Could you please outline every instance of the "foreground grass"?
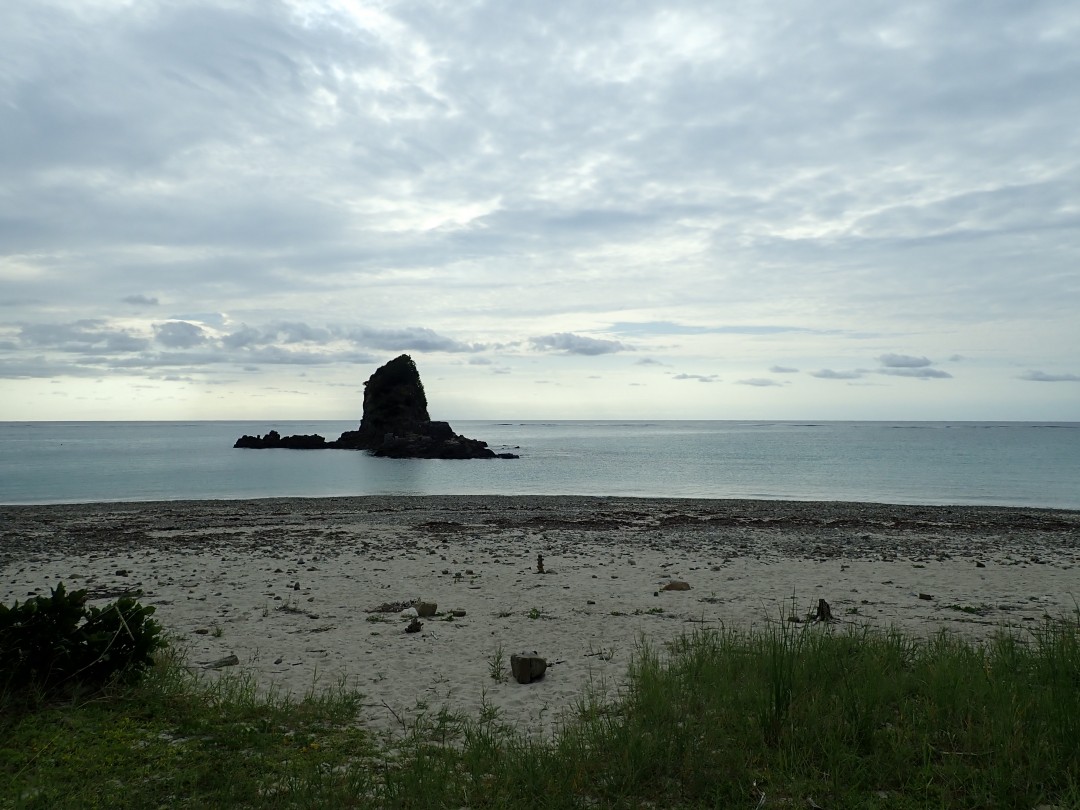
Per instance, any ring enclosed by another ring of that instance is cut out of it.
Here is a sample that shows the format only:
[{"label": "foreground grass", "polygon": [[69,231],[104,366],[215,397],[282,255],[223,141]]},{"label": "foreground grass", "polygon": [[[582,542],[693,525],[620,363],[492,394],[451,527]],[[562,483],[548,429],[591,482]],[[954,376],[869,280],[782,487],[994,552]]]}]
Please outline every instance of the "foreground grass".
[{"label": "foreground grass", "polygon": [[982,645],[942,635],[925,642],[894,632],[840,631],[781,622],[759,632],[705,631],[681,637],[664,656],[643,646],[631,668],[629,689],[618,703],[583,700],[578,717],[551,742],[530,741],[502,725],[493,710],[471,720],[440,714],[394,745],[378,744],[354,725],[360,696],[342,687],[296,700],[258,693],[250,679],[228,677],[211,685],[192,676],[175,660],[164,661],[142,685],[106,697],[31,708],[7,704],[0,725],[0,808],[181,807],[732,807],[791,806],[911,808],[1080,807],[1080,615],[1067,621],[1050,621],[1025,637],[1005,633]]}]

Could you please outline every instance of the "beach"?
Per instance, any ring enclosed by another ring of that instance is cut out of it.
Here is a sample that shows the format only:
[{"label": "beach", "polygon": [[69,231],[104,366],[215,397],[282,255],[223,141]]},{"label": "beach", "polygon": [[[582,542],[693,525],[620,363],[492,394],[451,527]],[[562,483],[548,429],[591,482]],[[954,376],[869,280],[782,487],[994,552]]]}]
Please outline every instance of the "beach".
[{"label": "beach", "polygon": [[[922,637],[944,630],[981,638],[1006,626],[1021,634],[1037,629],[1046,618],[1074,614],[1080,601],[1080,511],[1019,508],[802,502],[528,496],[371,497],[0,506],[0,598],[6,604],[47,593],[58,583],[87,590],[96,605],[137,590],[193,666],[216,678],[222,672],[249,672],[260,685],[299,695],[345,682],[364,693],[363,725],[392,734],[444,710],[475,716],[487,706],[527,735],[550,735],[586,694],[616,696],[639,644],[658,648],[679,634],[707,628],[751,629],[776,621],[807,623],[823,598],[835,620],[821,632],[842,632],[851,627],[896,627]],[[508,675],[510,654],[534,651],[549,663],[543,679],[523,686]],[[436,604],[436,613],[411,634],[402,610],[418,600]],[[688,590],[664,590],[672,582],[686,583]]]}]

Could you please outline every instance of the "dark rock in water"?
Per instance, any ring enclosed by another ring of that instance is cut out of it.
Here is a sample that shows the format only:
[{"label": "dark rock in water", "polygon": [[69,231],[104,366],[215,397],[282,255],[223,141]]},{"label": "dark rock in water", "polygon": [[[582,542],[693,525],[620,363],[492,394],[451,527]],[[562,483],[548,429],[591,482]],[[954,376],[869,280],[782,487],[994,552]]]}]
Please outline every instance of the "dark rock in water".
[{"label": "dark rock in water", "polygon": [[323,449],[328,446],[325,438],[319,435],[297,435],[282,437],[276,430],[271,430],[264,437],[245,435],[236,441],[233,448],[258,449],[272,449],[276,448],[289,449]]},{"label": "dark rock in water", "polygon": [[376,456],[395,458],[438,458],[442,459],[517,458],[514,454],[495,454],[483,441],[466,438],[455,433],[447,422],[430,420],[425,392],[414,362],[408,355],[401,355],[375,371],[365,384],[362,422],[357,430],[345,432],[331,446],[339,448],[369,450]]},{"label": "dark rock in water", "polygon": [[316,434],[310,435],[297,435],[282,437],[280,447],[288,449],[323,449],[327,447],[327,442],[323,436]]},{"label": "dark rock in water", "polygon": [[383,444],[387,437],[403,437],[410,434],[427,435],[436,440],[445,440],[454,434],[444,422],[433,428],[427,407],[426,394],[414,362],[408,355],[401,355],[376,370],[364,384],[363,416],[358,430],[342,434],[338,441],[358,448],[375,450]]},{"label": "dark rock in water", "polygon": [[510,453],[494,453],[484,441],[466,438],[455,433],[447,422],[431,421],[428,411],[426,395],[414,362],[408,355],[401,355],[378,369],[365,383],[362,422],[357,430],[344,432],[337,440],[328,443],[321,435],[281,437],[274,429],[262,437],[244,435],[234,444],[234,448],[265,449],[338,449],[367,450],[380,457],[403,458],[464,459],[492,458],[513,459],[518,455]]}]

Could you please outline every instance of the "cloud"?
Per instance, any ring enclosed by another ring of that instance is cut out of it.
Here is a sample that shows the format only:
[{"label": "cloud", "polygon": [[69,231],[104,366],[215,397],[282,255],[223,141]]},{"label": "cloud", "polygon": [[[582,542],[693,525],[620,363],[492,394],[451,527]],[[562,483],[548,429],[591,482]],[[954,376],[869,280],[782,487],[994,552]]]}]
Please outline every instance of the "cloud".
[{"label": "cloud", "polygon": [[758,387],[782,387],[786,384],[781,382],[767,378],[749,378],[735,381],[737,384]]},{"label": "cloud", "polygon": [[154,325],[155,338],[157,342],[167,347],[177,349],[184,349],[191,348],[206,341],[207,337],[205,332],[200,326],[184,321],[172,321],[161,324]]},{"label": "cloud", "polygon": [[710,383],[720,381],[718,375],[706,375],[681,373],[673,376],[672,379],[677,380],[693,380],[704,383]]},{"label": "cloud", "polygon": [[[1080,12],[1072,3],[919,4],[720,3],[695,0],[625,4],[268,2],[19,0],[5,4],[0,34],[0,308],[0,350],[10,362],[64,369],[81,357],[105,377],[123,361],[176,362],[178,353],[206,358],[189,376],[249,364],[262,348],[280,352],[249,386],[288,389],[273,366],[319,357],[329,364],[408,351],[468,357],[502,348],[530,353],[531,375],[556,379],[557,354],[598,355],[635,350],[668,369],[713,367],[730,381],[781,356],[823,376],[897,384],[871,370],[831,371],[852,356],[850,342],[878,336],[864,355],[916,347],[928,357],[881,354],[881,369],[935,369],[958,346],[980,363],[950,388],[950,401],[925,405],[927,415],[1050,413],[1061,401],[1014,378],[1027,367],[1072,368],[1080,296],[1074,270],[1080,248],[1076,31]],[[628,404],[613,387],[565,406],[583,418],[635,407],[674,412],[662,395]],[[887,417],[902,405],[884,389],[858,403],[823,399],[837,414]],[[206,339],[191,347],[157,342],[154,321],[196,324]],[[460,407],[487,408],[503,380],[484,375]],[[521,412],[555,403],[512,395]],[[264,405],[237,397],[227,407],[261,412]],[[3,399],[21,402],[31,385]]]},{"label": "cloud", "polygon": [[350,330],[347,334],[348,338],[358,345],[389,351],[411,351],[459,353],[468,353],[486,350],[488,346],[484,344],[469,344],[439,334],[432,329],[420,327],[411,327],[399,329],[384,329],[366,327]]},{"label": "cloud", "polygon": [[882,365],[888,368],[917,368],[930,366],[931,362],[928,358],[897,354],[883,354],[877,358]]},{"label": "cloud", "polygon": [[890,376],[903,377],[927,380],[932,379],[952,379],[953,375],[945,371],[929,367],[933,364],[927,357],[888,353],[881,355],[877,358],[884,368],[877,369],[877,373]]},{"label": "cloud", "polygon": [[799,369],[795,368],[775,365],[768,370],[772,373],[783,374],[787,374],[798,373]]},{"label": "cloud", "polygon": [[932,368],[920,368],[901,367],[897,368],[884,368],[879,370],[878,373],[891,376],[905,377],[923,379],[952,379],[953,375],[945,371]]},{"label": "cloud", "polygon": [[122,302],[134,305],[145,306],[158,306],[159,302],[158,298],[139,294],[125,296],[121,300]]},{"label": "cloud", "polygon": [[1037,382],[1080,382],[1080,375],[1068,373],[1059,374],[1047,373],[1040,370],[1031,370],[1019,375],[1018,379]]},{"label": "cloud", "polygon": [[618,322],[610,325],[609,331],[617,334],[641,336],[674,335],[691,335],[704,334],[709,330],[705,327],[673,323],[668,321],[652,321],[650,322]]},{"label": "cloud", "polygon": [[616,322],[609,327],[610,331],[618,334],[651,336],[674,335],[693,335],[716,334],[757,336],[812,332],[817,330],[797,326],[761,324],[755,325],[729,325],[707,326],[681,324],[668,321],[653,321],[651,322]]},{"label": "cloud", "polygon": [[280,340],[287,344],[304,343],[324,343],[332,339],[332,332],[328,329],[311,326],[303,322],[280,321],[270,324],[263,332],[272,336],[274,340]]},{"label": "cloud", "polygon": [[632,347],[619,341],[604,339],[600,339],[564,332],[529,338],[530,342],[535,349],[560,351],[567,354],[591,356],[627,351],[633,351]]},{"label": "cloud", "polygon": [[293,344],[302,343],[326,343],[332,340],[333,332],[327,328],[314,327],[302,322],[279,321],[268,324],[260,329],[243,324],[235,331],[226,335],[221,341],[226,347],[235,349],[277,343]]},{"label": "cloud", "polygon": [[667,364],[652,358],[642,358],[635,361],[633,365],[646,366],[659,366],[661,367],[669,365]]},{"label": "cloud", "polygon": [[373,358],[369,355],[351,352],[320,352],[288,349],[280,346],[264,346],[244,352],[243,359],[251,363],[273,365],[325,365],[335,363],[371,363]]},{"label": "cloud", "polygon": [[268,342],[269,338],[265,337],[259,330],[245,324],[235,331],[226,335],[222,339],[222,343],[226,348],[233,349],[238,349],[262,344]]},{"label": "cloud", "polygon": [[15,358],[0,358],[0,378],[9,379],[47,379],[60,376],[83,378],[99,377],[101,373],[100,369],[88,368],[74,363],[51,361],[45,357],[40,355]]},{"label": "cloud", "polygon": [[108,327],[103,319],[86,319],[64,324],[28,324],[21,327],[19,338],[25,345],[33,347],[45,347],[65,352],[87,353],[106,352],[137,352],[148,348],[149,341],[132,333],[128,330]]},{"label": "cloud", "polygon": [[838,371],[826,368],[816,371],[809,372],[811,376],[821,379],[838,380],[852,380],[861,378],[865,375],[866,371],[861,369],[842,371]]},{"label": "cloud", "polygon": [[[314,326],[297,321],[273,321],[264,326],[243,325],[224,334],[184,319],[147,324],[146,331],[164,351],[151,351],[152,341],[133,329],[118,327],[103,319],[88,319],[66,323],[22,324],[9,342],[0,339],[0,351],[45,351],[33,360],[7,358],[8,374],[21,377],[40,376],[86,376],[88,368],[98,375],[110,372],[125,374],[140,373],[159,367],[183,367],[191,373],[201,369],[208,372],[216,366],[238,365],[249,369],[265,366],[372,364],[378,357],[356,347],[354,338],[335,328]],[[464,345],[441,337],[431,330],[403,329],[399,330],[366,330],[366,341],[393,343],[395,338],[415,349],[419,346],[450,348]],[[56,353],[79,355],[74,363],[57,359]]]}]

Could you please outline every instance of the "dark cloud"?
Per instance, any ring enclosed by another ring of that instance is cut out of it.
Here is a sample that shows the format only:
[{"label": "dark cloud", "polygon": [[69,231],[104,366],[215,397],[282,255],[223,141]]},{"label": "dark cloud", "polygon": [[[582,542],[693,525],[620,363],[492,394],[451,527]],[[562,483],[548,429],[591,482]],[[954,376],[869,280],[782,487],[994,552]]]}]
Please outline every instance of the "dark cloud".
[{"label": "dark cloud", "polygon": [[899,354],[883,354],[877,358],[882,365],[888,368],[918,368],[930,366],[931,362],[928,358]]},{"label": "dark cloud", "polygon": [[694,374],[681,373],[673,375],[672,379],[677,380],[692,380],[704,383],[718,382],[721,379],[716,375],[706,375]]},{"label": "dark cloud", "polygon": [[770,373],[787,374],[798,373],[799,369],[790,367],[780,366],[776,365],[769,368]]},{"label": "dark cloud", "polygon": [[361,346],[389,351],[411,351],[459,353],[468,353],[482,351],[489,347],[483,344],[469,344],[441,335],[430,329],[421,327],[412,327],[400,329],[379,329],[366,327],[350,330],[347,334],[350,340]]},{"label": "dark cloud", "polygon": [[138,294],[124,296],[121,300],[124,303],[140,306],[159,306],[159,299],[155,297]]},{"label": "dark cloud", "polygon": [[886,368],[880,369],[878,373],[886,375],[922,379],[952,379],[953,375],[945,371],[932,368],[924,368],[899,367],[897,368]]},{"label": "dark cloud", "polygon": [[557,333],[548,335],[532,337],[529,342],[535,348],[543,350],[553,350],[571,354],[591,356],[627,351],[633,351],[632,347],[619,341],[593,338],[571,333]]},{"label": "dark cloud", "polygon": [[748,378],[735,381],[737,384],[758,387],[783,387],[784,383],[768,378]]},{"label": "dark cloud", "polygon": [[64,324],[29,324],[22,326],[18,337],[25,346],[38,348],[43,347],[65,352],[87,353],[106,352],[137,352],[147,349],[149,341],[124,329],[119,329],[108,326],[104,320],[94,319],[86,319]]},{"label": "dark cloud", "polygon": [[661,367],[669,365],[667,364],[652,358],[642,358],[635,361],[634,365],[647,366],[659,366]]},{"label": "dark cloud", "polygon": [[52,361],[41,355],[15,358],[0,358],[0,378],[9,379],[47,379],[62,376],[84,378],[100,377],[101,373],[99,369],[90,368],[74,363]]},{"label": "dark cloud", "polygon": [[862,378],[866,372],[860,369],[841,371],[826,368],[816,371],[808,372],[812,376],[820,379],[839,380],[852,380]]},{"label": "dark cloud", "polygon": [[[129,329],[119,328],[102,318],[58,324],[22,324],[12,341],[3,341],[0,350],[17,351],[31,349],[46,352],[31,359],[6,358],[8,375],[21,377],[85,376],[89,373],[139,373],[162,367],[181,367],[192,370],[237,365],[250,369],[266,366],[353,364],[374,362],[378,356],[355,348],[353,337],[333,328],[312,326],[303,322],[275,321],[261,327],[244,325],[221,336],[199,324],[180,320],[161,322],[146,326],[155,342],[167,351],[152,351],[150,340]],[[442,352],[463,345],[440,337],[431,330],[405,329],[401,330],[365,330],[377,340],[396,336],[415,349],[422,346]],[[74,362],[57,359],[55,353],[79,356]]]},{"label": "dark cloud", "polygon": [[226,348],[237,349],[260,345],[269,341],[269,338],[257,329],[249,326],[245,324],[235,331],[224,336],[221,342]]},{"label": "dark cloud", "polygon": [[1045,382],[1080,382],[1080,375],[1065,373],[1057,374],[1044,372],[1040,370],[1031,370],[1020,375],[1018,378],[1026,381]]},{"label": "dark cloud", "polygon": [[201,326],[184,321],[171,321],[161,324],[154,325],[155,338],[157,342],[167,347],[175,349],[188,349],[205,342],[208,338]]},{"label": "dark cloud", "polygon": [[335,333],[328,328],[317,327],[301,322],[280,321],[271,323],[261,328],[257,328],[244,324],[222,338],[222,342],[226,347],[235,349],[279,343],[291,344],[306,343],[327,343],[333,339]]}]

